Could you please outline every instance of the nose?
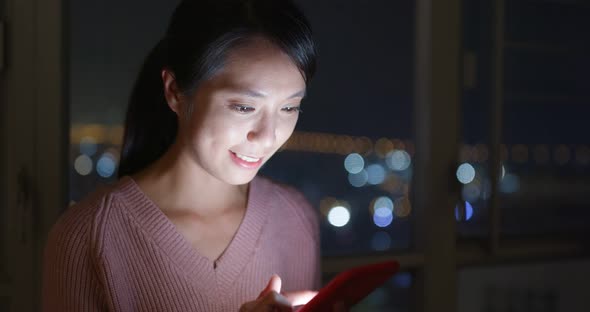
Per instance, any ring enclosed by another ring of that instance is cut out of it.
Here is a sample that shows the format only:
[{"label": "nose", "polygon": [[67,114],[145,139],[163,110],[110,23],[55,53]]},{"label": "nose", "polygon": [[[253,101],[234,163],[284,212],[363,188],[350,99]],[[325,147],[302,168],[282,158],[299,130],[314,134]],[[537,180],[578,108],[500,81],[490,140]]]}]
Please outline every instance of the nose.
[{"label": "nose", "polygon": [[262,148],[267,149],[273,147],[276,141],[276,121],[274,117],[273,117],[266,114],[258,120],[249,132],[247,136],[248,141],[259,144]]}]

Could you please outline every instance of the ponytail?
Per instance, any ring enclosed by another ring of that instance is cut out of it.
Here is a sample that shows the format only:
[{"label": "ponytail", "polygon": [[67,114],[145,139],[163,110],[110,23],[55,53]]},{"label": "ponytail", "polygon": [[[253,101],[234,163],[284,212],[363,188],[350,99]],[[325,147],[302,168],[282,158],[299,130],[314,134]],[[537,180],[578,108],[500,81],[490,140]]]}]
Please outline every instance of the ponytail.
[{"label": "ponytail", "polygon": [[126,115],[124,136],[118,172],[118,177],[134,174],[160,158],[175,140],[178,124],[176,115],[168,106],[165,98],[163,84],[160,71],[166,66],[168,56],[166,39],[159,42],[151,51],[143,65],[132,91],[130,98]]}]

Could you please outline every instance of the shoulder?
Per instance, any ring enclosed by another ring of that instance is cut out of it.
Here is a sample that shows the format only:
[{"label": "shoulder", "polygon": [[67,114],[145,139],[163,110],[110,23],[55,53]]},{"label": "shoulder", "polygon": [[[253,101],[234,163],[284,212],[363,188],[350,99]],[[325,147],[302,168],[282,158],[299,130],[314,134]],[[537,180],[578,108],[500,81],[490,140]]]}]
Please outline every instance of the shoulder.
[{"label": "shoulder", "polygon": [[100,232],[102,227],[107,221],[108,216],[113,203],[119,195],[122,182],[118,181],[112,185],[104,186],[96,190],[77,203],[74,204],[67,208],[58,219],[49,232],[46,249],[60,249],[64,252],[76,250],[96,250],[98,246]]},{"label": "shoulder", "polygon": [[264,177],[257,177],[257,183],[262,186],[261,188],[265,190],[269,196],[272,194],[272,200],[280,204],[281,207],[295,214],[298,220],[302,221],[302,225],[309,234],[315,239],[319,239],[319,213],[310,203],[303,193],[292,186],[271,180],[270,178]]}]

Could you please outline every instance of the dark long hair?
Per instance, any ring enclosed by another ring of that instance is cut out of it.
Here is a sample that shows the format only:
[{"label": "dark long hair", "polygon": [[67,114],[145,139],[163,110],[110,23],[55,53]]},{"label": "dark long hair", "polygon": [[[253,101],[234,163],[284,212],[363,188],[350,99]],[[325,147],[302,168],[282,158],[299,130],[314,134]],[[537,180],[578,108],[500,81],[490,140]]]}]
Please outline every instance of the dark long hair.
[{"label": "dark long hair", "polygon": [[262,36],[274,43],[288,55],[299,69],[307,85],[315,72],[316,54],[309,23],[299,9],[289,0],[183,0],[174,11],[165,35],[151,51],[143,65],[132,91],[126,116],[124,137],[118,173],[119,177],[136,173],[160,158],[173,143],[176,138],[178,125],[178,117],[168,106],[165,98],[161,70],[167,68],[173,72],[178,87],[184,94],[191,95],[201,82],[208,79],[222,68],[228,51],[256,36]]}]

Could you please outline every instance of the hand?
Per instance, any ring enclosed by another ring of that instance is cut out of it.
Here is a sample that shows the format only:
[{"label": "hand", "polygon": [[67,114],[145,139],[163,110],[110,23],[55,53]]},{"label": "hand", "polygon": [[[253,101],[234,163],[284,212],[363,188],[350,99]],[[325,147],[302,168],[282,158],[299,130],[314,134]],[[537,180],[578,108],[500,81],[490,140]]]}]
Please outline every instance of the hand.
[{"label": "hand", "polygon": [[310,291],[300,291],[281,294],[282,281],[278,275],[273,275],[264,290],[260,294],[256,300],[244,303],[239,310],[240,312],[279,311],[293,311],[293,305],[304,305],[315,296],[318,292]]},{"label": "hand", "polygon": [[278,275],[273,275],[264,290],[263,289],[256,300],[244,303],[240,308],[239,312],[256,312],[269,311],[267,312],[281,311],[292,312],[292,305],[290,301],[282,295],[280,293],[282,282]]}]

